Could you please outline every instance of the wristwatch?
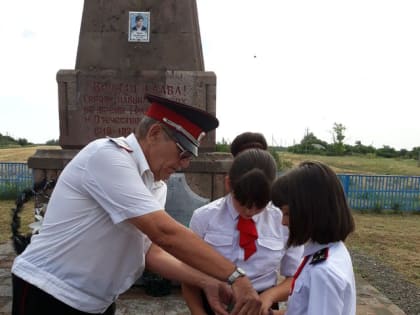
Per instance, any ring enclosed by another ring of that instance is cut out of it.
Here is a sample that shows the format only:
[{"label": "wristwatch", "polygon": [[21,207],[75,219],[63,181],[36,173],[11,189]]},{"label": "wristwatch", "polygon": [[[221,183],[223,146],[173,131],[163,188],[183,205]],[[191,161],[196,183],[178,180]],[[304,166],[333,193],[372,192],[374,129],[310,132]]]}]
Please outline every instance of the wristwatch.
[{"label": "wristwatch", "polygon": [[227,281],[229,285],[232,285],[237,279],[241,277],[246,276],[246,274],[245,272],[242,268],[238,267],[237,266],[233,273],[229,276]]}]

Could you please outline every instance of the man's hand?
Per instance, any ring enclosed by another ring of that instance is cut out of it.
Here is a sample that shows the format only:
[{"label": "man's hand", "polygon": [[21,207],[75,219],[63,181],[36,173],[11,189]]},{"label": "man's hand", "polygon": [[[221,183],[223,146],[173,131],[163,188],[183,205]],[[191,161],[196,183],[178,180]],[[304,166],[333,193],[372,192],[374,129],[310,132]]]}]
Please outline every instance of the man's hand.
[{"label": "man's hand", "polygon": [[247,277],[240,277],[232,284],[233,293],[235,301],[235,306],[230,315],[252,315],[259,314],[261,309],[262,303],[257,293],[253,287],[251,283]]},{"label": "man's hand", "polygon": [[217,314],[227,315],[229,314],[226,310],[228,305],[232,302],[233,298],[232,288],[225,283],[216,279],[212,279],[211,281],[206,281],[206,285],[202,287],[203,290],[206,295],[208,301],[213,310]]}]

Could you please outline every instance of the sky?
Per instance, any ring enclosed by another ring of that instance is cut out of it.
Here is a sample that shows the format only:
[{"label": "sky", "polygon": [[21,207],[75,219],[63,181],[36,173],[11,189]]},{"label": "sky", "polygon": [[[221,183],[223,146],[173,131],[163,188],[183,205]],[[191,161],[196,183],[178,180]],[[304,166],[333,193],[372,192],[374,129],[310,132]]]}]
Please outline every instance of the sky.
[{"label": "sky", "polygon": [[[214,71],[217,77],[217,116],[221,123],[216,132],[216,141],[231,141],[238,134],[244,131],[262,132],[270,144],[288,146],[299,143],[307,132],[312,132],[317,138],[332,143],[334,122],[345,126],[345,143],[353,145],[356,141],[379,148],[385,145],[398,149],[411,149],[420,145],[420,18],[420,0],[297,0],[293,1],[275,0],[197,0],[201,37],[206,71]],[[0,37],[2,41],[0,56],[0,133],[39,144],[59,137],[57,71],[61,69],[74,69],[83,7],[83,0],[22,0],[18,1],[1,1],[0,18]]]}]

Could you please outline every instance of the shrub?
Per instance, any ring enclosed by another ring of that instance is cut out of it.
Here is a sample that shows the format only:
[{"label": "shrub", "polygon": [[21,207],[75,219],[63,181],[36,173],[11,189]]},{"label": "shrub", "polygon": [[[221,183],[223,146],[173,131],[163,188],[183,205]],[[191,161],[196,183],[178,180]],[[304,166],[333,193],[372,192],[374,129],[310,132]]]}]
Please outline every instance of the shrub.
[{"label": "shrub", "polygon": [[5,183],[7,184],[2,184],[0,192],[0,200],[15,200],[21,190],[21,188],[16,185]]},{"label": "shrub", "polygon": [[216,143],[216,152],[230,152],[230,146],[228,144],[224,143]]},{"label": "shrub", "polygon": [[383,211],[383,207],[381,203],[377,202],[378,203],[375,203],[373,210],[374,213],[382,213]]}]

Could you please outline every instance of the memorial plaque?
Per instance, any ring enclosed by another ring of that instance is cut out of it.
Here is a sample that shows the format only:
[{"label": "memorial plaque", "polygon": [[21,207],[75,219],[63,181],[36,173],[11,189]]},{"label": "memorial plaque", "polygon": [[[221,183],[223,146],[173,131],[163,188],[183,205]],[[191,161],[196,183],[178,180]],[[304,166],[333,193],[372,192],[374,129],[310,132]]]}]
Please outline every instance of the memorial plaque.
[{"label": "memorial plaque", "polygon": [[[184,103],[192,105],[215,115],[215,77],[212,73],[197,71],[145,71],[130,75],[115,71],[104,71],[93,73],[80,70],[61,70],[57,76],[60,93],[59,103],[60,123],[60,145],[66,149],[78,149],[95,139],[107,136],[115,137],[126,136],[134,131],[149,104],[144,95],[148,93],[159,95]],[[201,151],[209,151],[214,148],[215,138],[215,132],[213,131],[202,140]]]}]

